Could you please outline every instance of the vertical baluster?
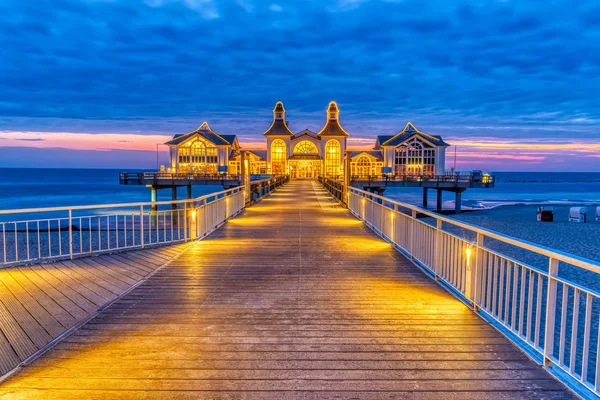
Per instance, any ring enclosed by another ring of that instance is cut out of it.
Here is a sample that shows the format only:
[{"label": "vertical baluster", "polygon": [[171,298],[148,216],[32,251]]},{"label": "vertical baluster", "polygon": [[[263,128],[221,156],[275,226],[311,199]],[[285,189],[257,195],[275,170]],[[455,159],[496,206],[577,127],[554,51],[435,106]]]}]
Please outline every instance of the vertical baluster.
[{"label": "vertical baluster", "polygon": [[526,269],[524,266],[520,266],[521,272],[521,277],[520,282],[521,288],[520,288],[519,311],[519,323],[518,332],[521,337],[523,337],[524,325],[524,315],[525,299],[526,277]]},{"label": "vertical baluster", "polygon": [[493,285],[492,281],[493,277],[493,257],[492,253],[488,253],[487,258],[487,281],[486,300],[486,304],[485,309],[491,312],[491,308],[490,308],[492,300],[491,296],[493,291]]},{"label": "vertical baluster", "polygon": [[533,300],[534,282],[535,276],[533,270],[529,270],[529,281],[528,294],[527,313],[526,340],[529,344],[531,341],[531,330],[533,323],[532,319],[533,317]]},{"label": "vertical baluster", "polygon": [[51,238],[51,220],[49,219],[47,220],[48,234],[48,249],[49,257],[53,256],[52,255]]},{"label": "vertical baluster", "polygon": [[143,205],[140,205],[140,243],[142,248],[144,248],[144,230],[143,211]]},{"label": "vertical baluster", "polygon": [[544,347],[544,364],[549,365],[551,361],[550,359],[554,353],[555,316],[556,312],[556,302],[557,282],[555,278],[558,276],[558,272],[559,264],[558,260],[550,258],[549,262],[548,277],[548,289],[546,307],[546,321]]},{"label": "vertical baluster", "polygon": [[29,233],[29,221],[26,221],[25,224],[26,242],[26,250],[27,260],[31,259],[30,258],[30,252]]},{"label": "vertical baluster", "polygon": [[3,244],[3,263],[6,264],[7,262],[7,254],[6,239],[5,224],[3,221],[2,226]]},{"label": "vertical baluster", "polygon": [[117,249],[120,248],[119,243],[119,222],[118,215],[115,215],[115,231],[116,243],[116,247]]},{"label": "vertical baluster", "polygon": [[126,249],[128,245],[126,244],[128,243],[127,236],[127,214],[124,214],[123,217],[124,228],[123,232],[124,236],[124,246]]},{"label": "vertical baluster", "polygon": [[574,288],[573,310],[572,321],[571,346],[570,344],[570,358],[569,371],[571,374],[575,374],[576,362],[577,349],[578,333],[579,314],[580,300],[580,289]]},{"label": "vertical baluster", "polygon": [[72,226],[72,211],[70,208],[68,211],[68,222],[69,226],[68,226],[69,246],[69,255],[70,259],[73,259],[73,245]]},{"label": "vertical baluster", "polygon": [[187,230],[187,202],[183,203],[183,240],[186,241],[187,241],[188,237]]},{"label": "vertical baluster", "polygon": [[594,376],[595,380],[594,389],[596,393],[597,394],[600,388],[600,329],[599,327],[598,334],[597,342],[596,355],[596,363],[595,374]]},{"label": "vertical baluster", "polygon": [[539,349],[539,343],[541,328],[542,301],[542,295],[543,275],[537,273],[537,289],[536,312],[536,318],[535,331],[534,346]]},{"label": "vertical baluster", "polygon": [[[508,295],[505,296],[505,291],[508,291],[510,284],[505,271],[505,259],[499,257],[499,286],[498,293],[499,297],[498,302],[497,316],[499,321],[504,320],[502,321],[506,322],[506,316],[507,315],[503,316],[503,311],[508,309],[508,307],[504,307],[504,303],[508,297]],[[506,279],[506,289],[504,283]]]},{"label": "vertical baluster", "polygon": [[83,252],[82,241],[83,243],[83,236],[82,234],[83,230],[82,217],[79,217],[79,253],[82,254]]},{"label": "vertical baluster", "polygon": [[62,256],[62,246],[61,223],[60,219],[57,219],[58,231],[58,236],[59,252],[59,256]]},{"label": "vertical baluster", "polygon": [[493,284],[492,305],[491,314],[494,316],[498,315],[497,314],[497,307],[496,309],[498,294],[499,281],[498,278],[498,272],[499,268],[498,263],[498,256],[494,255],[493,256],[494,260],[493,275]]},{"label": "vertical baluster", "polygon": [[568,297],[569,287],[563,283],[562,288],[563,290],[561,306],[561,317],[559,341],[559,364],[563,365],[564,363],[565,341],[566,337],[566,325],[568,305]]},{"label": "vertical baluster", "polygon": [[107,249],[111,250],[111,243],[110,236],[111,238],[110,223],[110,216],[106,216],[107,226]]},{"label": "vertical baluster", "polygon": [[99,252],[102,248],[101,241],[101,219],[99,215],[97,218],[98,242],[98,250]]},{"label": "vertical baluster", "polygon": [[38,252],[38,259],[41,259],[41,242],[40,221],[38,220],[36,221],[37,229],[37,234]]},{"label": "vertical baluster", "polygon": [[14,228],[15,246],[15,261],[19,261],[19,257],[18,238],[18,226],[16,221],[14,224]]},{"label": "vertical baluster", "polygon": [[167,242],[167,238],[166,233],[167,232],[166,227],[167,223],[166,216],[166,212],[164,212],[163,215],[163,242]]},{"label": "vertical baluster", "polygon": [[92,235],[92,221],[91,223],[92,218],[90,215],[88,218],[89,242],[89,252],[91,253],[93,252]]},{"label": "vertical baluster", "polygon": [[585,317],[583,342],[582,359],[581,381],[585,383],[587,380],[588,373],[589,353],[590,338],[591,328],[592,304],[592,295],[588,293],[586,297],[585,312]]},{"label": "vertical baluster", "polygon": [[519,282],[518,284],[519,270],[520,266],[516,263],[512,263],[513,267],[513,289],[512,304],[511,327],[513,331],[517,331],[517,308],[518,294],[518,290]]}]

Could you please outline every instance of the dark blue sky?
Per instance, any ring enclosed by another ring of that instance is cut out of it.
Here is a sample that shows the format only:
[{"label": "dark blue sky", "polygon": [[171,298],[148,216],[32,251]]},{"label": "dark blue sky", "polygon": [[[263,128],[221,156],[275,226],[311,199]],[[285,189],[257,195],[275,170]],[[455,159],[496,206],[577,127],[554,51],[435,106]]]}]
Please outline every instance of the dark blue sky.
[{"label": "dark blue sky", "polygon": [[[280,97],[286,105],[292,129],[319,129],[325,117],[324,109],[333,95],[340,105],[342,122],[354,139],[396,133],[409,119],[426,132],[443,135],[449,142],[459,144],[465,166],[511,169],[516,163],[524,169],[545,170],[552,161],[557,169],[600,170],[600,4],[595,1],[418,1],[402,0],[276,1],[246,0],[2,0],[0,32],[0,144],[13,162],[30,147],[46,147],[47,155],[41,165],[47,165],[54,151],[63,161],[65,152],[106,151],[107,133],[170,135],[191,130],[207,119],[217,132],[239,134],[242,143],[254,148],[262,143],[261,134],[269,125],[273,103]],[[94,133],[105,145],[69,146],[39,132]],[[143,164],[156,139],[146,146],[136,147],[140,157],[122,156],[123,167],[133,160]],[[482,164],[478,151],[487,154],[487,164]],[[110,159],[118,164],[122,152],[117,152]]]}]

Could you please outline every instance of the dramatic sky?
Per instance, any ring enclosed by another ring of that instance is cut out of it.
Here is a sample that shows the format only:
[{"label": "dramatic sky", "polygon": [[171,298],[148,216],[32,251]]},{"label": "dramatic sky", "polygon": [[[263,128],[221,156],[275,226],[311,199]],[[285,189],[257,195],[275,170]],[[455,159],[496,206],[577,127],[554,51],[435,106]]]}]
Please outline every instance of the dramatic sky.
[{"label": "dramatic sky", "polygon": [[[600,3],[594,0],[563,1],[507,0],[435,1],[407,0],[0,0],[0,166],[141,168],[155,166],[157,143],[163,143],[170,135],[191,131],[207,119],[217,133],[238,134],[243,148],[265,147],[261,134],[269,127],[273,105],[279,97],[285,102],[292,130],[319,129],[324,122],[326,105],[333,96],[340,106],[342,125],[351,133],[350,146],[371,147],[375,135],[397,133],[409,120],[424,132],[442,135],[446,141],[457,146],[457,158],[460,169],[600,171]],[[165,148],[159,145],[162,162]]]}]

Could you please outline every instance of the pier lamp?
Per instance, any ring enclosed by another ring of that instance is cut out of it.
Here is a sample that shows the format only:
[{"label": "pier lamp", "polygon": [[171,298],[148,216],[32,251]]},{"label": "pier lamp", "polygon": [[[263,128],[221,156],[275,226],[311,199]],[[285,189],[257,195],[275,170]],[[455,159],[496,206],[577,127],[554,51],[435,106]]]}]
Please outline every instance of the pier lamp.
[{"label": "pier lamp", "polygon": [[472,251],[471,247],[467,247],[465,250],[466,265],[467,267],[470,266],[470,262]]}]

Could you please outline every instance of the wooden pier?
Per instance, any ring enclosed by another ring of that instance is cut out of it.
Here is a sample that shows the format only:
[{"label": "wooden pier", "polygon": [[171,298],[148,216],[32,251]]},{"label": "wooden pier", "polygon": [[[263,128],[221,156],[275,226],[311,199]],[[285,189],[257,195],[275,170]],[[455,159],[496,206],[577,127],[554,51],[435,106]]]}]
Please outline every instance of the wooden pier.
[{"label": "wooden pier", "polygon": [[0,385],[0,398],[80,399],[84,398],[153,399],[193,398],[262,399],[391,399],[475,399],[576,398],[568,390],[509,341],[338,204],[316,181],[292,181],[220,228],[202,241],[159,249],[142,250],[54,264],[7,268],[0,272],[0,311],[3,332],[1,352],[4,372],[68,328],[87,318],[137,282],[143,282]]}]

